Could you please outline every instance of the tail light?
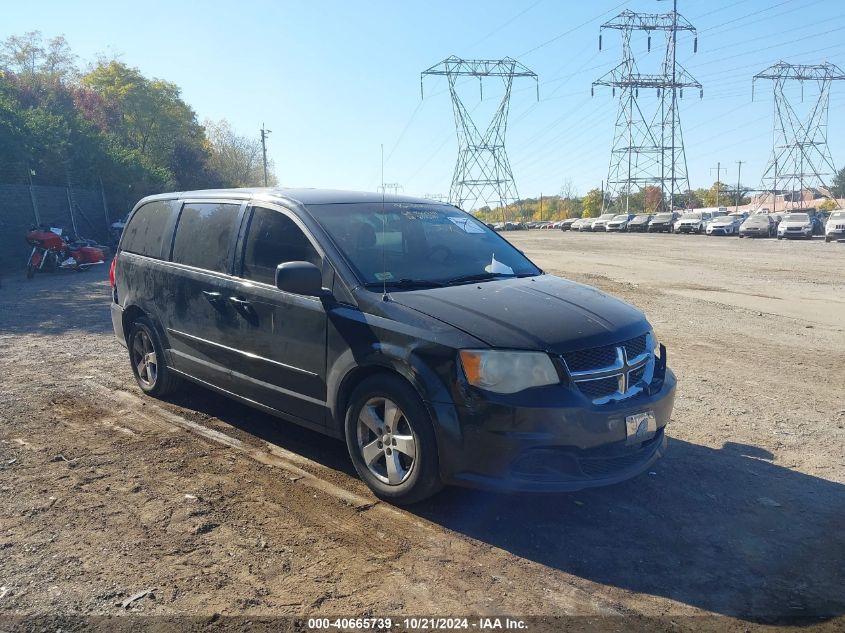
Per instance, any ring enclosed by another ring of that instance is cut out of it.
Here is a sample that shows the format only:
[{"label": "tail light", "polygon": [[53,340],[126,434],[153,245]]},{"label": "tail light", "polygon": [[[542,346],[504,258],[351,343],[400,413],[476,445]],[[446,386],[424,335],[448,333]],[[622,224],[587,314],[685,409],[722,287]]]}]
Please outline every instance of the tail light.
[{"label": "tail light", "polygon": [[110,265],[109,274],[109,278],[110,285],[113,289],[115,285],[115,273],[117,258],[116,254]]}]

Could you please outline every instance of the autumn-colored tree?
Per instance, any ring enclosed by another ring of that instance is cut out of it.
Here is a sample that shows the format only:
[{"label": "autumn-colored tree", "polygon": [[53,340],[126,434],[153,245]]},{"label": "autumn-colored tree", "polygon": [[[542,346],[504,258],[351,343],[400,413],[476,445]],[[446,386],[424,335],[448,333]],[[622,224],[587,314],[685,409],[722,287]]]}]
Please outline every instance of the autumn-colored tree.
[{"label": "autumn-colored tree", "polygon": [[656,211],[663,206],[664,200],[663,192],[661,188],[653,185],[648,185],[643,189],[644,199],[644,210],[650,212]]}]

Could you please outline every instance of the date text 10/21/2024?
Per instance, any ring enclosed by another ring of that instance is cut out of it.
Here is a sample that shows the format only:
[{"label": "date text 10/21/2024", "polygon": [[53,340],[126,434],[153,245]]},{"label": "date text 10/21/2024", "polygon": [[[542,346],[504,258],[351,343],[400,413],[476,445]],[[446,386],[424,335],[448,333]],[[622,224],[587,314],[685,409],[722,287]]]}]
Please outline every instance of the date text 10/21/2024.
[{"label": "date text 10/21/2024", "polygon": [[343,631],[358,630],[373,630],[377,631],[392,630],[470,630],[483,631],[506,630],[525,630],[529,627],[523,619],[504,617],[478,617],[474,618],[456,617],[405,617],[401,618],[357,617],[351,618],[309,618],[307,622],[307,629],[316,631],[337,630]]}]

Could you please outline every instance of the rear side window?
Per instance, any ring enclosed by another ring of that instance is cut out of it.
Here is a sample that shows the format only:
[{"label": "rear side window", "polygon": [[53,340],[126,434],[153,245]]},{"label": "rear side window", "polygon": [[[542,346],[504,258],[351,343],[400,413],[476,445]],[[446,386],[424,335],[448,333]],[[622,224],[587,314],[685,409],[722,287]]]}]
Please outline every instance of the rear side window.
[{"label": "rear side window", "polygon": [[125,228],[122,236],[121,249],[128,252],[156,258],[162,258],[162,246],[165,239],[165,232],[169,224],[172,209],[170,201],[157,201],[143,205],[133,214],[129,223]]},{"label": "rear side window", "polygon": [[172,260],[176,262],[216,272],[227,272],[230,253],[230,245],[238,216],[240,205],[236,204],[206,203],[188,203],[183,206],[178,222],[175,234]]},{"label": "rear side window", "polygon": [[242,278],[275,286],[275,273],[278,264],[295,261],[307,261],[321,267],[321,258],[301,229],[286,215],[274,210],[256,207],[253,212],[245,242]]}]

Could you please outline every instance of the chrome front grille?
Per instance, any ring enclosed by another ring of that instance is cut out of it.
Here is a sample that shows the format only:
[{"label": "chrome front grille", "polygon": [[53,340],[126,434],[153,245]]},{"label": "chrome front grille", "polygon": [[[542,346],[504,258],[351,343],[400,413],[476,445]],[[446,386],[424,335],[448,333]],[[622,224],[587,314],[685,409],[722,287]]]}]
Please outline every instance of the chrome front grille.
[{"label": "chrome front grille", "polygon": [[611,401],[627,399],[641,393],[654,377],[655,357],[652,351],[654,344],[651,334],[644,334],[618,344],[565,353],[561,357],[576,387],[595,404],[604,404]]}]

